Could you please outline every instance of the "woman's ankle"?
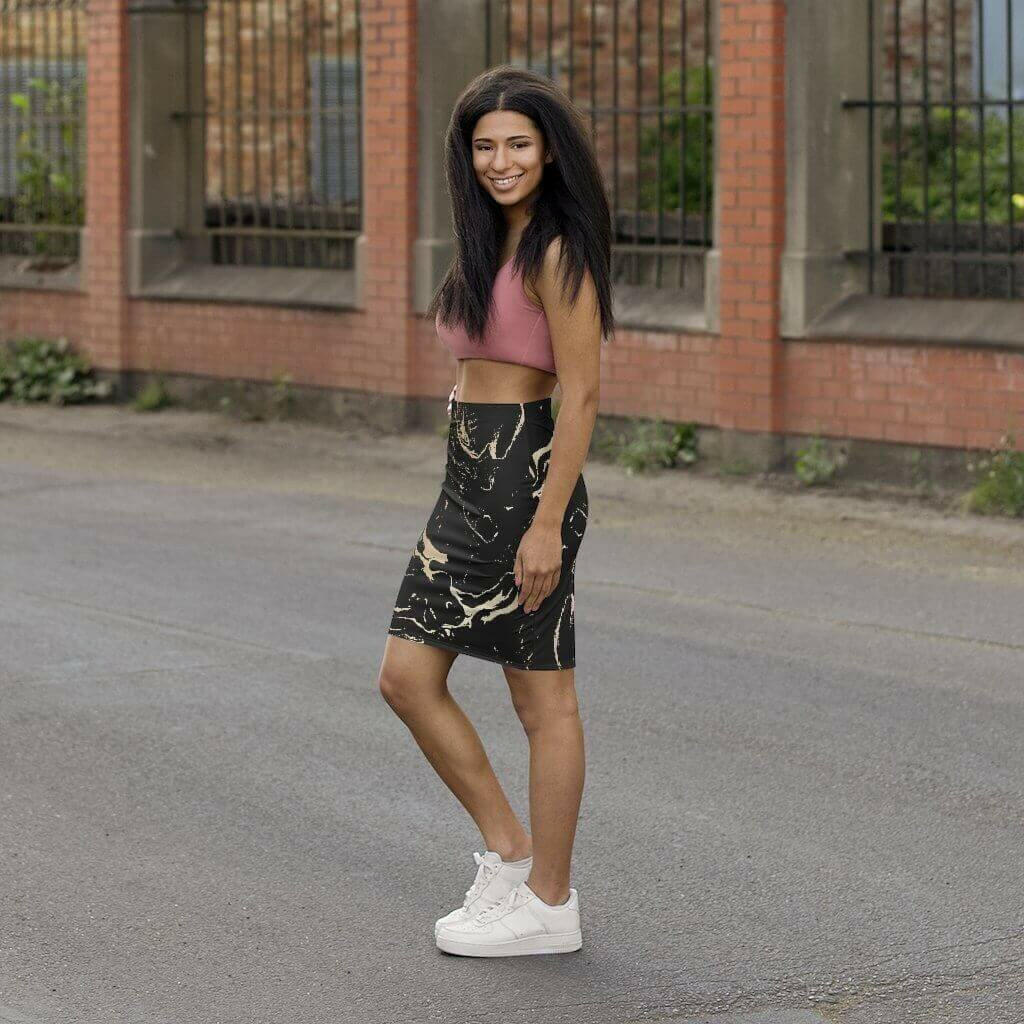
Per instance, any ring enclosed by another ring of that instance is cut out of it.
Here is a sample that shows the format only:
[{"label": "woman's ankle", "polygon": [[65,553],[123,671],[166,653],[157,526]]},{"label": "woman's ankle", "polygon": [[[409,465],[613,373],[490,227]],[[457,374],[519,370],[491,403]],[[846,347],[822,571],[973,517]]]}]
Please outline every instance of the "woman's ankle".
[{"label": "woman's ankle", "polygon": [[532,842],[528,838],[524,841],[498,843],[488,847],[499,854],[504,862],[514,862],[526,859],[532,856]]}]

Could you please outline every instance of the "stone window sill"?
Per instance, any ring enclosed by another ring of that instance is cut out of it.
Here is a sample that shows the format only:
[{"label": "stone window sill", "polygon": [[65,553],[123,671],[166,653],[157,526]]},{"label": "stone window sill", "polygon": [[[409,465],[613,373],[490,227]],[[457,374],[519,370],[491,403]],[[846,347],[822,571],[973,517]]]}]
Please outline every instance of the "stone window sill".
[{"label": "stone window sill", "polygon": [[189,263],[135,289],[132,295],[145,298],[189,301],[202,300],[206,301],[351,310],[358,308],[356,303],[354,270],[336,270],[235,266]]},{"label": "stone window sill", "polygon": [[903,341],[908,343],[1010,348],[1024,351],[1024,302],[1017,300],[910,298],[891,298],[856,294],[845,299],[809,324],[802,337],[811,340],[841,339]]},{"label": "stone window sill", "polygon": [[2,255],[0,259],[0,289],[35,290],[81,292],[81,264],[77,262],[59,270],[49,271],[42,271],[23,269],[29,261],[26,256]]},{"label": "stone window sill", "polygon": [[613,312],[618,328],[657,331],[706,333],[709,329],[703,300],[678,290],[624,285],[613,285]]}]

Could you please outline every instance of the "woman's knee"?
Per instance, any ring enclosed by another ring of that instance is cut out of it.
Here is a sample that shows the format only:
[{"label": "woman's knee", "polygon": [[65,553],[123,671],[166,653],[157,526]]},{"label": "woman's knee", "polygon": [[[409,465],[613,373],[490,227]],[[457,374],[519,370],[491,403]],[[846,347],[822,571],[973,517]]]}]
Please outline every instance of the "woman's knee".
[{"label": "woman's knee", "polygon": [[579,711],[577,698],[573,688],[569,687],[543,694],[513,695],[513,705],[526,734],[530,735],[546,727],[563,724],[577,718]]},{"label": "woman's knee", "polygon": [[419,684],[414,674],[406,668],[383,665],[378,676],[378,688],[385,702],[400,716],[409,713],[429,700],[431,696],[423,686]]},{"label": "woman's knee", "polygon": [[378,687],[382,697],[397,714],[403,715],[440,699],[445,695],[447,669],[452,662],[443,655],[432,659],[429,654],[423,659],[427,664],[418,663],[416,659],[386,652],[378,674]]},{"label": "woman's knee", "polygon": [[388,705],[396,712],[407,705],[410,694],[410,688],[401,671],[390,668],[382,664],[378,678],[378,686],[380,694]]}]

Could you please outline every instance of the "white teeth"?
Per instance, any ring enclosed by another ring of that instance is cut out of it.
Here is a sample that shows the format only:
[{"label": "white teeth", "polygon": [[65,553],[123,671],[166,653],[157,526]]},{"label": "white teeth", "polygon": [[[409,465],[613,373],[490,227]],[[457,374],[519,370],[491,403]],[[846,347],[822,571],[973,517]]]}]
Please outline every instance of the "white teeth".
[{"label": "white teeth", "polygon": [[506,185],[518,179],[522,175],[517,175],[509,178],[497,179],[491,179],[497,185]]}]

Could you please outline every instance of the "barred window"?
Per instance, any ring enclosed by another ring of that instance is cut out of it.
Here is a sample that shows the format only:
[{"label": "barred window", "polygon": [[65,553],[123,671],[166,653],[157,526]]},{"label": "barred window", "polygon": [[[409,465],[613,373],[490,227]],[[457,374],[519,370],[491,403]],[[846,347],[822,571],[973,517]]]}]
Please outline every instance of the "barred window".
[{"label": "barred window", "polygon": [[59,269],[77,261],[85,209],[85,3],[80,0],[50,0],[30,2],[0,2],[0,255],[17,256],[22,264],[37,270]]},{"label": "barred window", "polygon": [[613,272],[616,283],[681,289],[700,302],[703,298],[704,256],[712,241],[712,117],[713,73],[711,0],[613,0],[599,4],[582,0],[490,0],[487,15],[503,29],[499,34],[488,30],[488,42],[496,33],[505,43],[488,54],[488,64],[510,63],[531,68],[557,81],[589,121],[613,211]]},{"label": "barred window", "polygon": [[359,134],[361,115],[358,0],[208,0],[204,14],[205,109],[187,111],[181,116],[205,118],[205,233],[212,239],[211,258],[216,263],[288,267],[352,268],[354,259],[353,246],[362,224],[361,161]]},{"label": "barred window", "polygon": [[869,200],[866,248],[848,252],[850,259],[865,262],[870,291],[883,295],[982,298],[1024,298],[1024,0],[866,0],[864,25],[869,41],[868,95],[844,103],[868,122],[865,172],[868,176]]}]

